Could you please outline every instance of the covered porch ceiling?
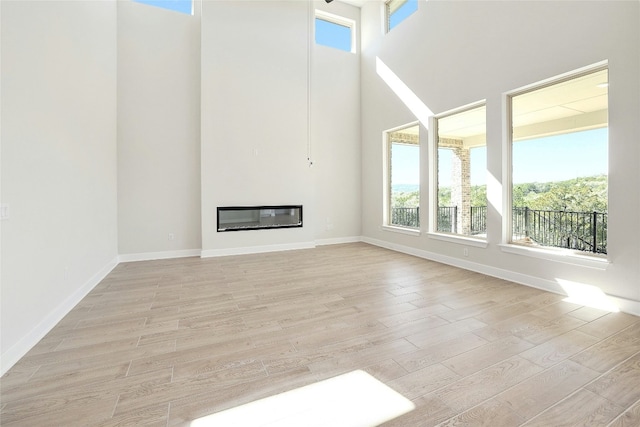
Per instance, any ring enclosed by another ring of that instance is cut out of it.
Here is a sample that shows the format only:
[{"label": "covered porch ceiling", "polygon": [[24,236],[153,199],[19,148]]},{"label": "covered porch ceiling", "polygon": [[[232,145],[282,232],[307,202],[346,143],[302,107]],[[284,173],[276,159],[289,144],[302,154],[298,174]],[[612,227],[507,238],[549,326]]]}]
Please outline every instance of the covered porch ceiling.
[{"label": "covered porch ceiling", "polygon": [[[606,69],[512,97],[513,121],[513,139],[516,141],[603,127],[608,124],[608,73]],[[439,137],[462,140],[467,148],[486,145],[486,115],[484,110],[472,109],[471,110],[442,118],[438,122]]]}]

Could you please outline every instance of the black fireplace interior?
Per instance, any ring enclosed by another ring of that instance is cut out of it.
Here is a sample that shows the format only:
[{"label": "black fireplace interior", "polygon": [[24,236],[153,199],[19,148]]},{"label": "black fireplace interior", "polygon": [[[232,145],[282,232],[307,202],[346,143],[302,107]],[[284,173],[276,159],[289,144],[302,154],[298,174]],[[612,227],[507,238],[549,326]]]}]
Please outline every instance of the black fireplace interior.
[{"label": "black fireplace interior", "polygon": [[226,206],[217,208],[217,232],[270,229],[302,227],[302,205],[277,205],[273,206]]}]

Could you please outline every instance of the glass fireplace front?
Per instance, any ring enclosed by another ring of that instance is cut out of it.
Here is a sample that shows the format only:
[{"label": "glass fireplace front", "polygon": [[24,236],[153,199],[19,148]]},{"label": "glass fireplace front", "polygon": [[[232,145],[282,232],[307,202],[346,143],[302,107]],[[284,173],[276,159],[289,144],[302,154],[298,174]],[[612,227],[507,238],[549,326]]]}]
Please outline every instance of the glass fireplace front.
[{"label": "glass fireplace front", "polygon": [[239,206],[217,207],[217,232],[250,230],[302,227],[302,205],[280,205],[276,206]]}]

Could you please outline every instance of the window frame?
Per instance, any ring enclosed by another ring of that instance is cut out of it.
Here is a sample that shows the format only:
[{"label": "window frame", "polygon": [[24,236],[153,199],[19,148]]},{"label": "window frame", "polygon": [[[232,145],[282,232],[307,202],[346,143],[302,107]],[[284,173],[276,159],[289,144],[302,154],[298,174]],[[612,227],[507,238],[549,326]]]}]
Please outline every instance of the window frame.
[{"label": "window frame", "polygon": [[429,219],[428,224],[427,236],[433,239],[482,248],[488,247],[488,236],[483,238],[469,235],[441,232],[437,230],[438,212],[438,149],[439,143],[438,120],[447,117],[481,107],[485,107],[485,133],[487,122],[486,118],[487,106],[487,100],[485,99],[461,106],[429,117],[428,148],[429,187],[428,210]]},{"label": "window frame", "polygon": [[503,120],[502,139],[503,143],[502,150],[502,236],[499,246],[503,252],[527,256],[547,260],[593,268],[603,270],[607,268],[610,263],[608,250],[606,254],[597,254],[571,249],[546,246],[530,246],[513,243],[513,222],[512,218],[513,196],[513,110],[512,101],[514,97],[575,79],[604,70],[609,70],[607,60],[583,67],[564,73],[506,92],[502,94],[502,108]]},{"label": "window frame", "polygon": [[[383,131],[383,202],[383,207],[382,229],[386,230],[414,236],[420,236],[423,222],[419,217],[419,227],[413,227],[391,224],[391,199],[392,195],[391,170],[391,144],[390,134],[398,132],[408,128],[419,127],[418,141],[417,145],[419,150],[422,151],[420,140],[420,121],[415,121]],[[418,189],[421,201],[422,189],[422,154],[419,154],[419,187]],[[419,209],[419,216],[421,214]]]},{"label": "window frame", "polygon": [[[313,20],[313,26],[314,44],[331,48],[333,49],[351,53],[357,53],[356,25],[356,21],[345,17],[327,12],[319,9],[315,9]],[[349,51],[325,44],[317,43],[316,38],[316,21],[318,19],[329,23],[345,27],[350,30],[350,49]]]}]

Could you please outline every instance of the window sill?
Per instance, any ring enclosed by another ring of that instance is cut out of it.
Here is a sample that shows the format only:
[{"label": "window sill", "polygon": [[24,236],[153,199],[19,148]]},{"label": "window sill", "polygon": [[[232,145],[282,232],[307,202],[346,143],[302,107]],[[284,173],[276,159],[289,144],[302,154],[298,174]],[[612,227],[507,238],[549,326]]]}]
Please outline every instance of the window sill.
[{"label": "window sill", "polygon": [[500,244],[499,247],[504,252],[527,256],[552,261],[592,268],[600,270],[606,270],[611,263],[604,257],[596,255],[583,255],[570,250],[549,248],[534,247],[530,247],[522,245],[512,244]]},{"label": "window sill", "polygon": [[421,233],[419,229],[415,229],[402,227],[391,226],[387,225],[383,225],[382,228],[384,231],[388,231],[407,235],[416,236],[420,236]]},{"label": "window sill", "polygon": [[432,239],[450,242],[453,243],[483,248],[487,248],[488,244],[486,240],[462,235],[445,234],[437,233],[427,233],[428,237]]}]

